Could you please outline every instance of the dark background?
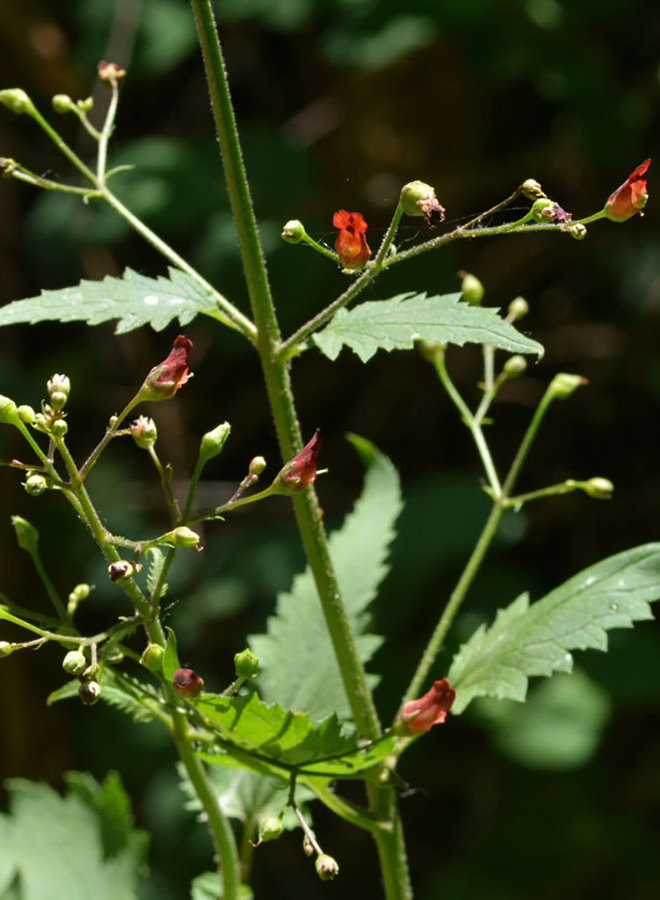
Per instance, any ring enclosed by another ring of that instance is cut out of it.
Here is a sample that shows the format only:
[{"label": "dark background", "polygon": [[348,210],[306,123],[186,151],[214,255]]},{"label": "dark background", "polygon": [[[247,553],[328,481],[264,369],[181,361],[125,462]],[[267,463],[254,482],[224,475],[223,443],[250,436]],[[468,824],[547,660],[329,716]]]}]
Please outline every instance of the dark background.
[{"label": "dark background", "polygon": [[[465,0],[453,3],[428,0],[226,0],[216,3],[253,192],[283,330],[287,333],[344,290],[347,278],[307,248],[281,243],[283,222],[298,217],[318,240],[333,243],[332,213],[341,207],[365,213],[372,247],[386,228],[402,183],[419,177],[435,186],[452,224],[500,201],[528,176],[540,179],[547,193],[577,217],[595,212],[640,161],[657,154],[660,18],[650,1]],[[499,467],[506,466],[547,383],[558,370],[585,374],[591,384],[549,412],[519,486],[527,490],[570,477],[606,476],[617,485],[613,501],[605,504],[577,494],[531,505],[506,523],[456,626],[455,643],[527,587],[536,598],[601,557],[657,538],[660,302],[660,248],[652,166],[648,214],[623,224],[596,222],[582,243],[562,235],[511,236],[456,244],[385,274],[363,299],[383,299],[404,290],[456,291],[459,268],[476,273],[486,285],[486,305],[503,306],[522,293],[532,309],[520,327],[546,346],[545,359],[501,392],[489,437]],[[419,898],[652,898],[660,891],[655,856],[660,796],[659,639],[653,623],[611,635],[609,654],[578,654],[582,691],[571,720],[524,720],[524,709],[482,707],[433,732],[404,758],[401,772],[415,790],[401,801]],[[110,164],[137,162],[137,171],[116,178],[119,196],[244,310],[247,305],[190,12],[184,0],[38,2],[0,5],[0,86],[22,86],[83,156],[93,149],[74,119],[49,113],[51,94],[95,95],[97,124],[107,99],[94,74],[103,57],[127,66]],[[351,430],[372,439],[398,466],[407,503],[389,577],[374,610],[375,628],[389,638],[370,667],[383,675],[376,701],[388,720],[487,513],[474,448],[428,364],[415,354],[381,353],[365,367],[347,350],[334,365],[313,351],[294,364],[294,381],[305,434],[322,427],[329,473],[318,485],[329,525],[339,522],[360,491],[361,467],[342,435]],[[168,740],[156,727],[134,725],[106,707],[45,706],[46,695],[63,680],[58,652],[48,649],[2,661],[0,772],[60,783],[65,769],[120,770],[133,797],[139,824],[153,832],[149,897],[184,897],[191,876],[209,867],[208,837],[182,811]],[[173,582],[170,623],[178,630],[184,658],[220,690],[232,678],[232,655],[259,629],[302,562],[290,509],[274,501],[204,534],[205,555],[184,557]],[[179,328],[114,336],[112,326],[42,325],[0,331],[0,392],[37,407],[50,374],[65,371],[72,379],[69,446],[82,459],[155,362],[164,358]],[[151,276],[165,271],[163,260],[110,212],[5,180],[0,186],[0,299],[5,302],[132,268]],[[228,496],[256,453],[278,466],[276,443],[255,356],[236,336],[200,318],[185,330],[195,343],[194,379],[174,401],[154,407],[162,454],[182,481],[190,474],[200,434],[228,418],[233,434],[221,460],[209,467],[208,502]],[[14,471],[0,471],[0,587],[14,602],[45,609],[44,591],[14,540],[8,516],[18,512],[39,527],[44,561],[62,593],[83,579],[98,586],[82,619],[92,629],[116,617],[119,600],[88,537],[58,496],[27,497]],[[150,533],[167,523],[156,479],[139,450],[113,445],[90,485],[112,529],[132,536]],[[339,882],[323,891],[377,894],[375,854],[368,838],[319,810],[317,832],[343,869]],[[321,889],[294,835],[257,851],[256,896],[315,896]],[[29,119],[0,110],[0,153],[55,178],[70,179],[68,164]],[[480,352],[451,350],[449,364],[459,387],[476,402]],[[422,221],[407,220],[399,238],[404,247],[429,236]],[[25,453],[8,428],[2,434],[2,458]],[[437,678],[449,669],[450,650],[437,661]]]}]

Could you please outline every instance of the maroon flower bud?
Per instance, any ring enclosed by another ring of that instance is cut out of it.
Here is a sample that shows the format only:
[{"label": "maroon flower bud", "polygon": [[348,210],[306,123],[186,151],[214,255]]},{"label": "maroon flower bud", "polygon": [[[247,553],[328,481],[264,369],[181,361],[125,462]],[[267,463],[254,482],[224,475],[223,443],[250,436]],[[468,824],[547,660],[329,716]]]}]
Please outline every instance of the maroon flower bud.
[{"label": "maroon flower bud", "polygon": [[179,335],[174,341],[171,352],[163,362],[152,368],[144,382],[140,392],[140,400],[156,401],[169,399],[174,396],[179,388],[186,384],[191,376],[188,364],[188,358],[194,344],[183,335]]},{"label": "maroon flower bud", "polygon": [[109,564],[108,571],[111,581],[116,582],[121,582],[130,578],[134,574],[134,569],[131,563],[126,560],[119,560]]},{"label": "maroon flower bud", "polygon": [[335,213],[333,217],[333,226],[339,230],[335,244],[335,249],[338,254],[344,269],[354,270],[362,268],[371,256],[371,250],[367,244],[366,235],[368,225],[361,213],[357,212],[352,213],[342,209]]},{"label": "maroon flower bud", "polygon": [[427,732],[435,725],[444,723],[455,698],[455,690],[449,685],[449,681],[445,678],[435,682],[432,688],[422,697],[405,705],[402,715],[402,720],[409,732]]},{"label": "maroon flower bud", "polygon": [[86,705],[92,705],[97,702],[101,694],[101,686],[98,682],[91,680],[89,681],[86,680],[82,681],[78,690],[79,697],[82,703]]},{"label": "maroon flower bud", "polygon": [[317,472],[317,463],[322,447],[322,440],[318,428],[313,437],[297,455],[285,465],[276,478],[276,485],[279,481],[280,492],[287,494],[303,490],[316,480]]},{"label": "maroon flower bud", "polygon": [[645,175],[651,163],[651,159],[647,159],[634,170],[626,181],[610,195],[605,206],[605,212],[610,219],[619,222],[625,221],[637,213],[642,213],[648,199],[647,181]]},{"label": "maroon flower bud", "polygon": [[196,697],[202,692],[204,684],[204,680],[191,669],[182,668],[175,671],[173,678],[173,686],[176,693],[181,697],[185,699],[190,699]]}]

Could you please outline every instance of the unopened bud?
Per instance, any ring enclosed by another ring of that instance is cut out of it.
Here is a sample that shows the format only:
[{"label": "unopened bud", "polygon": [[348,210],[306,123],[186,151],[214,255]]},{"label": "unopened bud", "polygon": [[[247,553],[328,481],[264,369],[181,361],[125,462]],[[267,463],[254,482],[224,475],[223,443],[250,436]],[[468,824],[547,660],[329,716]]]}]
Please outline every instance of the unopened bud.
[{"label": "unopened bud", "polygon": [[320,854],[317,858],[315,863],[317,874],[321,880],[332,880],[339,874],[339,866],[335,859],[326,854]]},{"label": "unopened bud", "polygon": [[126,560],[118,560],[109,565],[108,570],[111,581],[116,582],[122,582],[131,578],[134,573],[134,569],[131,563]]},{"label": "unopened bud", "polygon": [[258,837],[259,843],[273,841],[279,839],[284,831],[284,827],[281,819],[275,816],[264,819],[260,824]]},{"label": "unopened bud", "polygon": [[203,435],[200,443],[199,458],[199,466],[205,465],[208,461],[221,453],[228,438],[231,431],[231,427],[227,421],[220,424],[210,431]]},{"label": "unopened bud", "polygon": [[255,678],[258,674],[260,662],[258,657],[249,648],[234,655],[234,659],[237,676],[246,679]]},{"label": "unopened bud", "polygon": [[412,216],[425,216],[428,224],[431,228],[440,223],[445,219],[445,210],[437,199],[435,189],[424,182],[417,180],[403,186],[400,196],[401,206],[405,214]]},{"label": "unopened bud", "polygon": [[124,652],[119,647],[115,645],[110,648],[105,654],[104,659],[106,663],[113,664],[119,664],[124,660],[125,656]]},{"label": "unopened bud", "polygon": [[152,418],[141,415],[130,426],[130,433],[137,446],[142,449],[148,449],[156,442],[158,435],[157,426]]},{"label": "unopened bud", "polygon": [[597,499],[607,500],[611,499],[612,494],[614,490],[614,485],[610,480],[602,477],[594,477],[583,483],[582,487],[585,492],[590,496]]},{"label": "unopened bud", "polygon": [[433,363],[445,353],[446,346],[438,342],[425,340],[416,341],[416,346],[423,358],[427,361]]},{"label": "unopened bud", "polygon": [[143,652],[140,658],[140,663],[153,673],[159,673],[162,669],[163,663],[164,649],[161,645],[153,643],[149,643]]},{"label": "unopened bud", "polygon": [[94,105],[93,97],[90,96],[84,99],[76,101],[76,105],[81,111],[85,113],[90,112]]},{"label": "unopened bud", "polygon": [[31,554],[37,551],[39,536],[37,529],[26,520],[20,516],[14,515],[11,520],[15,531],[18,544],[20,548]]},{"label": "unopened bud", "polygon": [[0,102],[14,113],[21,114],[33,114],[35,110],[34,104],[25,91],[19,88],[0,90]]},{"label": "unopened bud", "polygon": [[56,407],[52,397],[54,393],[64,395],[65,402],[69,395],[71,387],[70,380],[66,375],[55,374],[47,381],[47,388],[51,401],[51,405],[59,411],[59,408]]},{"label": "unopened bud", "polygon": [[27,405],[22,405],[17,408],[18,417],[24,424],[31,425],[34,423],[36,414],[34,410],[31,406]]},{"label": "unopened bud", "polygon": [[43,413],[36,413],[35,418],[33,424],[34,428],[45,433],[48,429],[48,421],[46,417]]},{"label": "unopened bud", "polygon": [[521,187],[522,193],[528,198],[533,200],[545,197],[545,194],[540,183],[536,179],[528,178],[523,183]]},{"label": "unopened bud", "polygon": [[74,587],[68,596],[67,611],[71,616],[75,612],[80,602],[81,602],[88,598],[91,592],[91,588],[89,584],[81,583]]},{"label": "unopened bud", "polygon": [[86,705],[92,705],[97,702],[101,694],[101,686],[98,682],[91,680],[93,681],[85,681],[81,682],[78,692],[78,695],[82,703]]},{"label": "unopened bud", "polygon": [[72,99],[68,95],[62,94],[57,94],[52,97],[51,103],[54,111],[59,114],[65,114],[75,107]]},{"label": "unopened bud", "polygon": [[197,547],[200,540],[200,536],[187,526],[180,526],[163,535],[163,541],[172,544],[176,549],[181,549]]},{"label": "unopened bud", "polygon": [[314,847],[307,835],[305,835],[303,839],[303,851],[306,856],[310,857],[315,853]]},{"label": "unopened bud", "polygon": [[14,401],[7,397],[0,395],[0,423],[15,425],[19,422],[19,418],[16,405]]},{"label": "unopened bud", "polygon": [[575,223],[568,229],[570,234],[573,238],[577,240],[581,240],[585,238],[587,234],[587,229],[585,225],[581,223]]},{"label": "unopened bud", "polygon": [[285,224],[281,235],[282,239],[291,244],[296,244],[303,240],[306,235],[305,229],[302,223],[298,220],[290,220]]},{"label": "unopened bud", "polygon": [[484,295],[484,289],[483,285],[477,277],[465,271],[459,271],[458,274],[462,279],[461,290],[464,301],[473,306],[479,306]]},{"label": "unopened bud", "polygon": [[173,686],[176,693],[182,698],[189,699],[196,697],[202,692],[204,684],[204,680],[191,669],[184,669],[182,668],[175,671],[173,678]]},{"label": "unopened bud", "polygon": [[249,474],[257,477],[261,475],[265,469],[267,465],[265,458],[262,456],[255,456],[251,461],[249,465]]},{"label": "unopened bud", "polygon": [[527,361],[522,355],[514,355],[505,362],[503,369],[504,374],[509,378],[514,378],[523,374],[527,368]]},{"label": "unopened bud", "polygon": [[509,317],[513,322],[527,315],[529,311],[529,306],[526,300],[522,297],[517,297],[509,303],[508,312]]},{"label": "unopened bud", "polygon": [[47,488],[48,484],[46,479],[43,475],[36,473],[30,473],[23,484],[25,491],[31,496],[35,497],[41,495]]},{"label": "unopened bud", "polygon": [[50,425],[50,430],[53,436],[57,438],[62,438],[67,434],[68,430],[68,426],[67,422],[63,419],[57,419]]},{"label": "unopened bud", "polygon": [[15,649],[12,644],[6,641],[0,641],[0,658],[4,658],[12,654]]},{"label": "unopened bud", "polygon": [[565,373],[560,373],[555,376],[550,384],[548,391],[551,395],[553,399],[565,399],[571,395],[578,387],[588,384],[588,379],[582,376]]},{"label": "unopened bud", "polygon": [[81,675],[87,666],[87,661],[85,655],[81,650],[72,650],[66,654],[62,662],[62,669],[70,675],[77,676]]}]

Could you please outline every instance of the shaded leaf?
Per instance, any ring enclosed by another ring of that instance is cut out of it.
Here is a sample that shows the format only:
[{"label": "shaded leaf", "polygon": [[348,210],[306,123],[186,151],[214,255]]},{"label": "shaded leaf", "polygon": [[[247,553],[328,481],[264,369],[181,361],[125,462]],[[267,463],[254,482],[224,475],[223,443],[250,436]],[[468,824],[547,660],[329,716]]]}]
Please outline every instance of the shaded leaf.
[{"label": "shaded leaf", "polygon": [[12,302],[0,308],[0,326],[28,322],[57,321],[61,322],[82,321],[94,326],[117,318],[116,334],[125,333],[148,324],[156,331],[162,331],[175,317],[183,327],[201,313],[215,315],[217,305],[213,298],[187,274],[170,266],[169,277],[150,278],[127,268],[121,278],[107,276],[101,281],[82,280],[77,286],[55,290],[43,290],[39,296]]},{"label": "shaded leaf", "polygon": [[460,301],[461,293],[434,296],[406,293],[384,301],[366,301],[349,310],[340,309],[329,324],[311,337],[312,342],[331,360],[336,359],[344,345],[349,347],[366,363],[380,348],[387,351],[413,349],[416,340],[426,340],[461,346],[466,343],[488,344],[513,353],[535,354],[540,358],[544,352],[542,345],[518,332],[512,325],[499,315],[497,309],[473,306]]},{"label": "shaded leaf", "polygon": [[482,625],[455,656],[448,677],[458,694],[451,712],[460,714],[475,697],[485,696],[522,701],[526,695],[529,676],[550,675],[555,671],[571,672],[573,661],[570,649],[607,649],[607,630],[632,627],[634,621],[653,619],[649,604],[660,597],[660,544],[647,544],[612,556],[583,571],[529,607],[529,595],[523,594],[508,607],[498,612],[495,622],[489,629]]},{"label": "shaded leaf", "polygon": [[[308,712],[316,722],[335,712],[342,718],[350,717],[350,709],[311,570],[307,569],[295,578],[291,592],[279,595],[275,615],[268,619],[267,633],[249,638],[251,647],[260,659],[259,687],[264,700],[280,703],[287,708]],[[387,559],[390,545],[395,535],[394,525],[402,507],[398,474],[390,461],[372,443],[353,435],[352,440],[367,466],[363,493],[339,530],[330,536],[329,548],[362,661],[367,662],[381,643],[381,638],[367,633],[369,619],[367,610],[388,570]]]},{"label": "shaded leaf", "polygon": [[[194,879],[191,886],[191,900],[222,900],[224,893],[222,881],[222,876],[215,872],[206,872]],[[248,885],[242,884],[238,886],[238,900],[253,900],[254,894],[251,888]]]}]

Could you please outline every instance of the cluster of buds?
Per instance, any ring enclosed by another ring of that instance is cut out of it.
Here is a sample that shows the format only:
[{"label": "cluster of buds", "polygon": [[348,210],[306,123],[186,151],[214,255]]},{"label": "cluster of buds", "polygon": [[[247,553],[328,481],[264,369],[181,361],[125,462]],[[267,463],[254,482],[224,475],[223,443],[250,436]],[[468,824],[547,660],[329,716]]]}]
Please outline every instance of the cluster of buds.
[{"label": "cluster of buds", "polygon": [[89,663],[81,645],[76,649],[69,651],[65,656],[62,663],[62,667],[66,673],[75,676],[79,680],[78,697],[84,705],[92,705],[97,702],[101,694],[101,684],[97,681],[98,669],[95,648],[92,648],[92,661]]},{"label": "cluster of buds", "polygon": [[37,430],[50,435],[55,438],[61,438],[65,436],[68,430],[68,426],[65,420],[64,408],[68,399],[71,386],[69,378],[65,375],[55,374],[47,381],[48,401],[43,400],[40,414],[34,412],[31,407],[25,406],[20,407],[18,412],[22,421],[30,424]]}]

